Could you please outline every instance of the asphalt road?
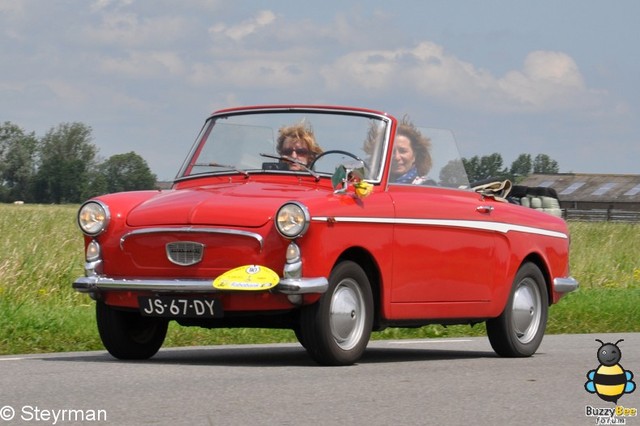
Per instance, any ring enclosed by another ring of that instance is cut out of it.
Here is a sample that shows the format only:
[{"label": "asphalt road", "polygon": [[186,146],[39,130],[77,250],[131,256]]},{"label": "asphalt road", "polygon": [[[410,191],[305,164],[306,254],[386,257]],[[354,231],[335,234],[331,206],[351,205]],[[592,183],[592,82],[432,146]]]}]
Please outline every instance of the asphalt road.
[{"label": "asphalt road", "polygon": [[[496,357],[486,338],[436,339],[401,341],[372,341],[359,365],[345,367],[319,367],[310,360],[301,346],[294,344],[227,346],[163,349],[152,360],[141,362],[117,362],[105,352],[86,352],[0,357],[0,424],[69,424],[84,417],[84,424],[243,425],[596,425],[598,418],[586,415],[588,407],[612,409],[615,405],[587,392],[584,387],[587,371],[599,368],[596,337],[606,342],[624,339],[619,345],[622,351],[621,366],[635,374],[634,382],[640,386],[640,333],[594,335],[547,335],[537,354],[530,358],[510,359]],[[620,396],[617,405],[640,410],[640,390]],[[640,413],[634,417],[616,417],[629,425],[640,425]]]}]

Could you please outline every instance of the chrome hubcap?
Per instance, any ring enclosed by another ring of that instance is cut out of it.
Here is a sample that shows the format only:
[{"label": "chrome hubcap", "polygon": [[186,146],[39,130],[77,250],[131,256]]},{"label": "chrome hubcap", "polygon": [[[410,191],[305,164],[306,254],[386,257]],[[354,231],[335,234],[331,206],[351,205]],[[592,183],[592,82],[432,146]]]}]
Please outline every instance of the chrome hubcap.
[{"label": "chrome hubcap", "polygon": [[514,294],[513,311],[512,319],[515,332],[519,341],[525,344],[531,341],[537,333],[540,326],[541,316],[541,308],[542,302],[540,292],[534,280],[527,278],[520,283]]},{"label": "chrome hubcap", "polygon": [[360,288],[356,282],[350,279],[345,279],[338,284],[333,294],[330,309],[330,326],[332,335],[335,341],[342,350],[351,350],[360,340],[363,334],[365,314],[364,309],[364,299]]}]

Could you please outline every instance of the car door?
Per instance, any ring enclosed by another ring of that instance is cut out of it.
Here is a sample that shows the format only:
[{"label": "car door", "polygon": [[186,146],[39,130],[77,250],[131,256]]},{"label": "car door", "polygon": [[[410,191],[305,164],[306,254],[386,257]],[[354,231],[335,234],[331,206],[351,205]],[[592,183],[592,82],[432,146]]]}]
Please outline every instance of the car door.
[{"label": "car door", "polygon": [[497,234],[491,225],[489,211],[484,211],[488,200],[482,200],[478,193],[454,189],[415,185],[389,185],[389,191],[395,207],[395,219],[393,253],[393,279],[391,303],[443,303],[472,302],[485,303],[491,300],[496,268],[507,261],[496,253]]}]

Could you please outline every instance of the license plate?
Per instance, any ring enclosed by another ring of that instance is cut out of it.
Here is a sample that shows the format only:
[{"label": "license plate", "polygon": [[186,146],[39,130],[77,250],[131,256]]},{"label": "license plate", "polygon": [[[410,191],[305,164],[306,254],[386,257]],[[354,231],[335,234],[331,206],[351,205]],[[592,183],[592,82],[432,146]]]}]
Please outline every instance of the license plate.
[{"label": "license plate", "polygon": [[199,298],[184,298],[165,296],[151,297],[141,296],[138,298],[140,314],[144,316],[150,316],[172,318],[215,318],[223,316],[221,301],[215,299]]}]

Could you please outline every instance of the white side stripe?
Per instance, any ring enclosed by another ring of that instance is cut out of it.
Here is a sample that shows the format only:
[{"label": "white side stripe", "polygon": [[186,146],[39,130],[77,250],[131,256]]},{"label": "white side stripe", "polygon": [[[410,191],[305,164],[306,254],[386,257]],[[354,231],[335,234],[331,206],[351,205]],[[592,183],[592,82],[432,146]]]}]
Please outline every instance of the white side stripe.
[{"label": "white side stripe", "polygon": [[324,222],[329,221],[333,222],[356,223],[374,223],[404,225],[412,225],[431,226],[475,229],[500,232],[505,234],[511,231],[541,235],[564,239],[568,238],[567,234],[555,231],[540,228],[497,222],[481,221],[459,220],[433,219],[391,218],[359,217],[326,217],[318,216],[312,218],[312,221],[317,221]]}]

